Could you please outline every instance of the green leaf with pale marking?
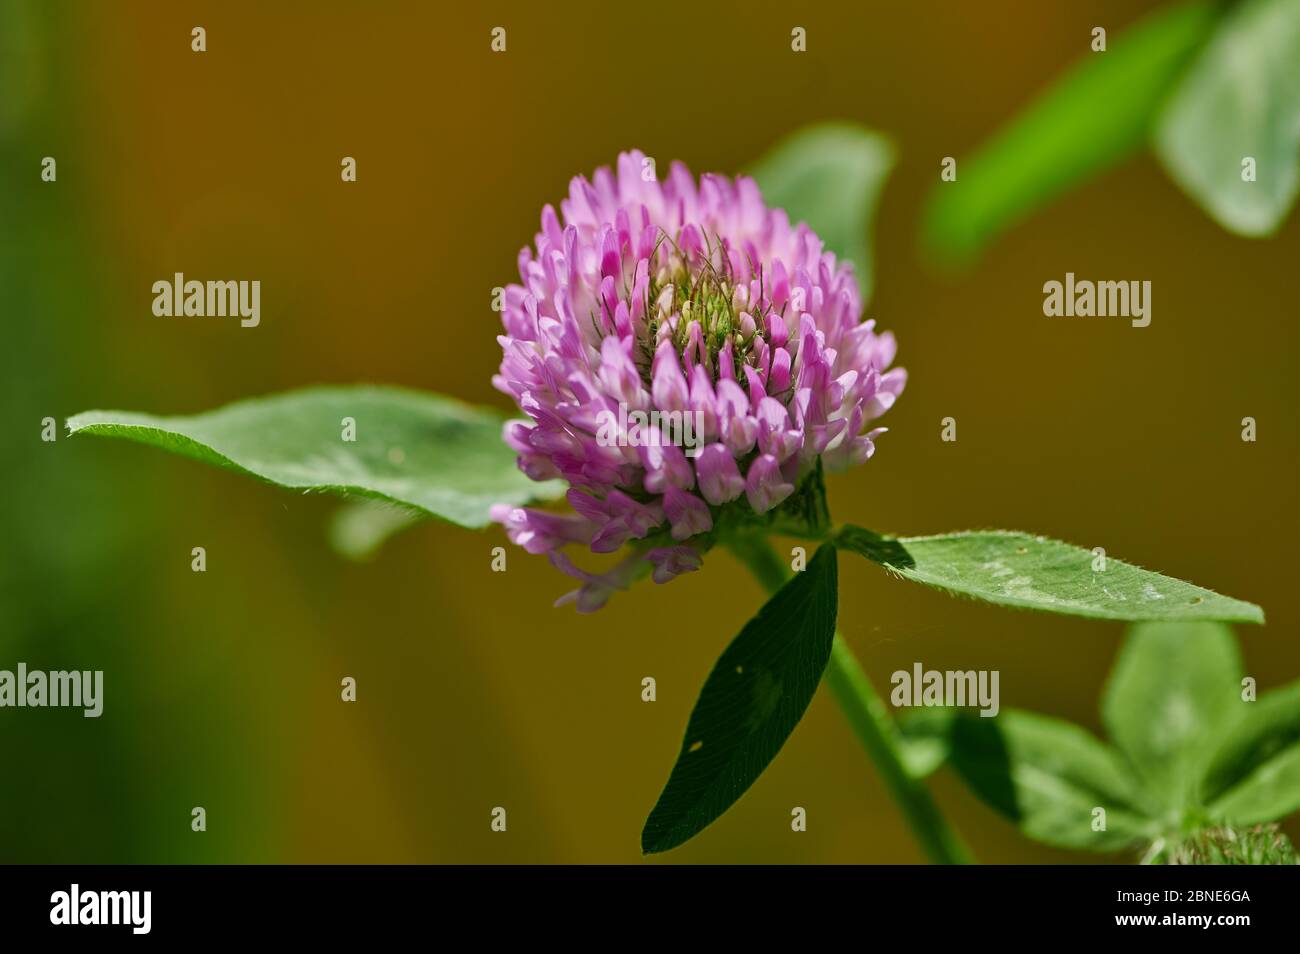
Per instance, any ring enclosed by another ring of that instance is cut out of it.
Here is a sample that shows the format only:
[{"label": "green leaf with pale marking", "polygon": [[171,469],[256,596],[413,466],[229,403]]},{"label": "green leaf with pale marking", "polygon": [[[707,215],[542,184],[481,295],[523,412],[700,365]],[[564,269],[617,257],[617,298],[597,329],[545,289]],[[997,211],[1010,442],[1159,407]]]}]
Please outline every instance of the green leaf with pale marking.
[{"label": "green leaf with pale marking", "polygon": [[838,122],[806,127],[782,141],[748,170],[757,182],[768,206],[786,209],[792,224],[805,221],[837,256],[853,263],[864,303],[869,300],[873,282],[871,243],[872,223],[880,194],[895,161],[895,151],[888,139],[854,123]]},{"label": "green leaf with pale marking", "polygon": [[1227,740],[1216,753],[1202,784],[1201,793],[1214,817],[1240,826],[1282,818],[1300,808],[1300,682],[1294,682],[1280,689],[1264,693],[1255,701],[1242,701],[1238,693],[1236,704],[1241,711]]},{"label": "green leaf with pale marking", "polygon": [[1215,748],[1240,712],[1241,659],[1231,629],[1214,622],[1147,623],[1131,628],[1109,678],[1102,698],[1102,718],[1111,739],[1147,781],[1150,789],[1166,809],[1179,810],[1198,804],[1198,783]]},{"label": "green leaf with pale marking", "polygon": [[835,547],[824,544],[802,572],[796,573],[763,607],[724,651],[705,683],[692,712],[675,766],[642,831],[642,848],[645,853],[662,852],[683,844],[717,819],[747,791],[781,749],[811,701],[829,659],[835,628],[837,604],[837,571]]},{"label": "green leaf with pale marking", "polygon": [[[1294,202],[1300,186],[1300,3],[1295,0],[1249,0],[1236,6],[1195,61],[1161,116],[1154,133],[1154,149],[1172,178],[1225,229],[1252,237],[1276,232]],[[1255,180],[1243,181],[1243,160],[1248,156],[1255,161]]]},{"label": "green leaf with pale marking", "polygon": [[[950,763],[982,801],[1014,822],[1027,837],[1062,847],[1095,851],[1116,851],[1149,840],[1159,831],[1149,814],[1146,794],[1131,782],[1131,769],[1119,754],[1083,729],[1066,721],[1007,709],[994,718],[962,715],[952,721],[948,742]],[[1104,810],[1105,830],[1093,830],[1100,817],[1096,809]]]},{"label": "green leaf with pale marking", "polygon": [[1074,66],[971,157],[958,157],[956,181],[938,181],[933,190],[925,224],[927,241],[934,249],[956,258],[969,257],[999,233],[1076,184],[1127,157],[1145,142],[1160,106],[1219,21],[1216,5],[1205,0],[1162,10],[1120,34],[1110,36],[1106,52],[1087,50],[1088,36],[1080,36],[1081,57]]},{"label": "green leaf with pale marking", "polygon": [[[88,411],[67,420],[68,433],[112,436],[140,442],[293,489],[360,495],[400,504],[469,528],[485,526],[494,503],[520,504],[537,497],[556,496],[562,489],[557,482],[538,484],[523,476],[501,434],[504,418],[493,411],[470,406],[443,396],[385,387],[349,386],[311,388],[267,397],[244,400],[198,415],[165,417],[122,411]],[[355,420],[355,441],[344,441],[345,418]]]},{"label": "green leaf with pale marking", "polygon": [[887,538],[850,525],[836,533],[837,545],[861,554],[904,577],[954,593],[997,604],[1088,617],[1118,620],[1210,620],[1263,623],[1264,615],[1260,607],[1105,556],[1103,565],[1094,552],[1043,537],[1008,531],[977,531],[918,537]]}]

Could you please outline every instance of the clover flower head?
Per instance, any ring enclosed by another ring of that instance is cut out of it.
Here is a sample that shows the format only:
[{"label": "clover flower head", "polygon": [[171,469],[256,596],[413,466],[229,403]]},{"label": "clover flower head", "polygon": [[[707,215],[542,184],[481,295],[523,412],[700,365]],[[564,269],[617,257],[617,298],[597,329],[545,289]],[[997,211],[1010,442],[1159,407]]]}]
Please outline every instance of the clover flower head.
[{"label": "clover flower head", "polygon": [[[493,384],[516,402],[527,419],[509,422],[504,433],[523,471],[535,480],[562,479],[569,484],[567,513],[503,506],[492,511],[513,542],[534,553],[546,553],[560,569],[582,581],[582,588],[562,599],[590,612],[646,571],[659,583],[699,567],[716,522],[730,509],[763,515],[787,500],[817,463],[836,471],[867,461],[883,428],[866,427],[891,406],[904,387],[906,372],[890,368],[897,348],[893,336],[863,321],[860,294],[851,266],[837,259],[806,224],[792,225],[783,209],[768,209],[753,178],[705,175],[697,182],[680,162],[661,183],[642,152],[621,153],[615,170],[599,168],[591,180],[575,176],[559,213],[547,204],[534,245],[519,255],[520,283],[506,287],[503,302],[503,359]],[[609,573],[591,574],[577,568],[558,549],[573,542],[599,553],[629,548],[631,553]]]}]

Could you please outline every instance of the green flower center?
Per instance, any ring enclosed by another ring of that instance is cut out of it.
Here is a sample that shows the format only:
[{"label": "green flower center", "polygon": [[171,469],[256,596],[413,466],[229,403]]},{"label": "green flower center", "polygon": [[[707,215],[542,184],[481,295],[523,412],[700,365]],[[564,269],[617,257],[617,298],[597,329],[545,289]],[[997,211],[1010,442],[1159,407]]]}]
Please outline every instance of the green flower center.
[{"label": "green flower center", "polygon": [[[740,381],[744,380],[743,366],[755,363],[754,344],[761,337],[767,314],[772,310],[764,291],[757,302],[749,302],[749,284],[736,281],[720,240],[701,253],[688,256],[665,234],[651,259],[651,271],[645,299],[646,329],[645,339],[638,342],[638,366],[648,386],[650,379],[650,366],[664,325],[670,326],[669,334],[681,359],[691,342],[691,327],[698,324],[714,382],[719,378],[718,357],[729,341],[732,348],[733,375]],[[671,244],[671,250],[662,249],[664,242]]]}]

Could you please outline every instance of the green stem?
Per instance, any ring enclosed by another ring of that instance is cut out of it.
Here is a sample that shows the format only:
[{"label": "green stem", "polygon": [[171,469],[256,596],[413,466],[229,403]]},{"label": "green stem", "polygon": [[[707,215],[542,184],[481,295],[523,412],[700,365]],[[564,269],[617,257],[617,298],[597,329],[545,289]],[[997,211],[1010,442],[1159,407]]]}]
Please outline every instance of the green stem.
[{"label": "green stem", "polygon": [[[835,636],[825,678],[851,727],[874,764],[930,861],[942,864],[965,864],[971,861],[968,850],[944,818],[924,783],[910,774],[904,764],[897,740],[896,730],[884,704],[838,631]],[[785,584],[792,573],[763,536],[755,534],[728,538],[727,545],[745,564],[764,588],[773,593]]]}]

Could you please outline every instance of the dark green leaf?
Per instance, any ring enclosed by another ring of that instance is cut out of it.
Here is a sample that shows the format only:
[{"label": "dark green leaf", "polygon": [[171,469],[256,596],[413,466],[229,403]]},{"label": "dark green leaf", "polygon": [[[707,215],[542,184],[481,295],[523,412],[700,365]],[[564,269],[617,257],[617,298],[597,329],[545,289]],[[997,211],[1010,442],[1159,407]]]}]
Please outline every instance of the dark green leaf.
[{"label": "dark green leaf", "polygon": [[1112,741],[1124,752],[1166,808],[1174,811],[1195,804],[1196,790],[1209,758],[1228,725],[1239,715],[1241,661],[1231,629],[1212,622],[1144,624],[1131,628],[1110,677],[1102,699],[1102,717]]},{"label": "dark green leaf", "polygon": [[915,568],[915,561],[904,545],[897,539],[884,536],[872,531],[852,525],[845,525],[835,534],[836,546],[898,571],[909,570]]},{"label": "dark green leaf", "polygon": [[1084,52],[1079,62],[973,156],[959,159],[956,181],[938,183],[933,192],[926,223],[929,242],[940,251],[956,257],[969,257],[998,233],[1074,185],[1129,155],[1145,141],[1159,106],[1218,21],[1214,3],[1196,2],[1160,11],[1124,33],[1110,38],[1106,52]]},{"label": "dark green leaf", "polygon": [[[981,799],[1014,822],[1027,837],[1063,847],[1096,851],[1115,851],[1151,839],[1157,826],[1149,819],[1144,796],[1130,781],[1131,770],[1119,755],[1081,728],[1062,720],[1006,709],[994,719],[963,715],[953,721],[950,737],[950,762]],[[1101,816],[1095,810],[1104,809],[1105,830],[1095,830]]]},{"label": "dark green leaf", "polygon": [[1263,695],[1255,702],[1241,701],[1238,693],[1237,706],[1242,712],[1213,760],[1202,785],[1201,793],[1213,816],[1240,825],[1279,819],[1300,808],[1300,681]]},{"label": "dark green leaf", "polygon": [[[1226,19],[1190,69],[1158,121],[1153,145],[1170,176],[1225,229],[1256,237],[1274,232],[1284,219],[1300,188],[1300,4],[1293,0],[1250,0],[1239,5]],[[1243,181],[1243,160],[1248,156],[1255,161],[1255,181]]]},{"label": "dark green leaf", "polygon": [[1093,552],[1042,537],[1007,531],[981,531],[889,539],[852,526],[843,528],[836,536],[837,543],[881,564],[907,578],[959,594],[1002,605],[1114,620],[1184,620],[1207,619],[1263,623],[1263,613],[1257,606],[1109,558],[1099,559]]},{"label": "dark green leaf", "polygon": [[780,750],[809,705],[828,661],[834,636],[837,602],[836,548],[824,544],[802,572],[796,574],[763,607],[724,651],[705,683],[689,719],[681,750],[667,783],[644,827],[641,846],[645,853],[663,852],[686,842],[722,815],[755,781]]},{"label": "dark green leaf", "polygon": [[870,298],[873,275],[870,238],[872,223],[879,195],[894,163],[894,149],[887,139],[853,123],[832,123],[808,127],[783,140],[750,169],[769,207],[785,208],[792,223],[807,222],[832,252],[854,264],[864,303]]},{"label": "dark green leaf", "polygon": [[[485,526],[490,506],[496,503],[520,504],[534,497],[557,495],[559,484],[537,484],[527,479],[515,466],[514,455],[501,438],[503,418],[489,410],[474,408],[445,397],[393,388],[357,386],[314,388],[234,403],[216,410],[192,416],[161,417],[122,411],[89,411],[68,419],[68,432],[115,436],[149,444],[207,463],[239,471],[287,488],[355,494],[402,504],[466,527]],[[344,441],[344,418],[355,420],[355,441]]]}]

